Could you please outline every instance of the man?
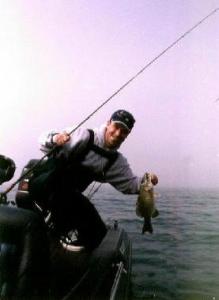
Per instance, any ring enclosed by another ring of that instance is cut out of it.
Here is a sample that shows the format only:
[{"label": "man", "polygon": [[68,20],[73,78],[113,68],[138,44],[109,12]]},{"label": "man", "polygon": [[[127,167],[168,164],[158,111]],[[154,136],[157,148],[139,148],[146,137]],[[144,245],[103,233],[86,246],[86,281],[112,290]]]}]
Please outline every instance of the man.
[{"label": "man", "polygon": [[[70,136],[67,131],[61,132],[48,132],[40,137],[41,150],[47,153],[55,146],[59,148],[57,159],[64,159],[66,167],[60,173],[59,180],[53,183],[53,196],[50,202],[50,207],[54,222],[61,233],[74,229],[78,230],[78,242],[82,243],[86,248],[92,250],[101,242],[106,233],[106,227],[94,206],[82,193],[92,181],[105,182],[109,183],[119,191],[126,194],[138,194],[142,178],[134,175],[126,159],[121,153],[117,151],[121,145],[130,133],[134,125],[135,121],[134,117],[128,112],[124,110],[119,110],[114,112],[108,122],[97,129],[91,130],[81,128],[77,130]],[[154,184],[157,184],[157,178],[154,174]]]}]

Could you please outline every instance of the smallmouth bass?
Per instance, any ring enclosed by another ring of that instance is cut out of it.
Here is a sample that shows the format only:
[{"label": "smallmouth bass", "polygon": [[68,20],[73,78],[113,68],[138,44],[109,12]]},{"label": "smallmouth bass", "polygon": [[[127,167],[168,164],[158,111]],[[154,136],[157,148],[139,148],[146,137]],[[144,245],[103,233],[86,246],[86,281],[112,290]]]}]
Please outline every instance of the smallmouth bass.
[{"label": "smallmouth bass", "polygon": [[158,183],[158,179],[156,175],[154,174],[146,173],[140,186],[140,190],[138,198],[136,204],[136,212],[137,216],[142,217],[144,218],[144,222],[142,230],[142,234],[146,233],[148,232],[152,234],[153,233],[153,229],[151,221],[151,218],[153,218],[159,215],[159,213],[155,206],[154,191],[153,186]]}]

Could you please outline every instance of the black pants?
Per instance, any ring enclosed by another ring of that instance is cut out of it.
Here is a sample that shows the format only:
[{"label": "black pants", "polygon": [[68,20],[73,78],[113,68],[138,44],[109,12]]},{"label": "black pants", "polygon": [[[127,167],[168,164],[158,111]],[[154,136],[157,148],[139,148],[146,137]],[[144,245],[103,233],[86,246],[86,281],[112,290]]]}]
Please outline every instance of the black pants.
[{"label": "black pants", "polygon": [[60,234],[65,234],[71,230],[77,230],[81,241],[87,249],[92,249],[98,246],[105,235],[107,230],[105,225],[93,204],[82,194],[72,187],[72,183],[75,182],[76,187],[80,181],[79,179],[83,178],[83,182],[90,182],[93,177],[89,172],[89,170],[84,169],[80,166],[73,165],[73,167],[66,165],[66,163],[56,159],[51,158],[46,161],[36,170],[34,175],[31,179],[29,184],[30,190],[30,195],[43,209],[51,211],[53,220],[55,227]]},{"label": "black pants", "polygon": [[84,195],[77,191],[68,187],[67,189],[63,188],[58,191],[56,191],[52,198],[50,203],[52,216],[56,229],[62,234],[64,234],[71,230],[77,230],[79,239],[87,250],[92,250],[98,246],[102,240],[106,233],[107,229],[98,212],[92,203]]}]

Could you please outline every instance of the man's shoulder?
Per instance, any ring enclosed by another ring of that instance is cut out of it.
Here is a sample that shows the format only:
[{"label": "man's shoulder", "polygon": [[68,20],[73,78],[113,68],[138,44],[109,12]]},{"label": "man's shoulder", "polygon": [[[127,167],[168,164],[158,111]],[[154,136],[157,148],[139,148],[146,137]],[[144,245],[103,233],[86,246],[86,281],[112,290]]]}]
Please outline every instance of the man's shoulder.
[{"label": "man's shoulder", "polygon": [[[80,150],[80,149],[85,147],[88,141],[90,136],[89,131],[85,128],[81,127],[76,129],[72,131],[71,132],[71,138],[69,142],[69,145],[71,149],[75,148]],[[65,130],[69,133],[71,131],[67,131],[67,129]]]},{"label": "man's shoulder", "polygon": [[106,128],[106,125],[104,124],[102,125],[97,128],[93,128],[91,129],[94,133],[94,144],[95,144],[101,147],[104,147],[104,136]]},{"label": "man's shoulder", "polygon": [[128,161],[126,157],[119,151],[118,150],[114,152],[118,153],[117,154],[117,160],[116,158],[117,164],[115,165],[123,167],[128,165]]}]

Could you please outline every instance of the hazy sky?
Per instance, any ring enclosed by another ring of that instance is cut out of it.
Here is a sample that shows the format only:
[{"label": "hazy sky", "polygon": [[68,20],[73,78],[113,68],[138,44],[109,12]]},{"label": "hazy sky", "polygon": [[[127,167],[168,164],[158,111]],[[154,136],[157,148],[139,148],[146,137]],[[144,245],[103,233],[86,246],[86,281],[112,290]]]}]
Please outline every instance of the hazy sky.
[{"label": "hazy sky", "polygon": [[[38,137],[42,131],[55,128],[62,128],[80,122],[116,90],[183,33],[208,14],[219,6],[219,0],[120,0],[107,1],[93,0],[28,0],[24,1],[8,0],[0,0],[0,97],[1,101],[0,152],[13,158],[17,165],[17,171],[14,179],[20,175],[21,168],[31,158],[40,158],[41,154],[38,148]],[[159,174],[160,186],[211,187],[219,187],[219,101],[215,101],[219,96],[219,10],[151,66],[84,125],[88,127],[97,126],[107,120],[115,109],[123,108],[131,111],[136,119],[136,126],[120,150],[127,156],[134,171],[139,175],[151,170]]]}]

